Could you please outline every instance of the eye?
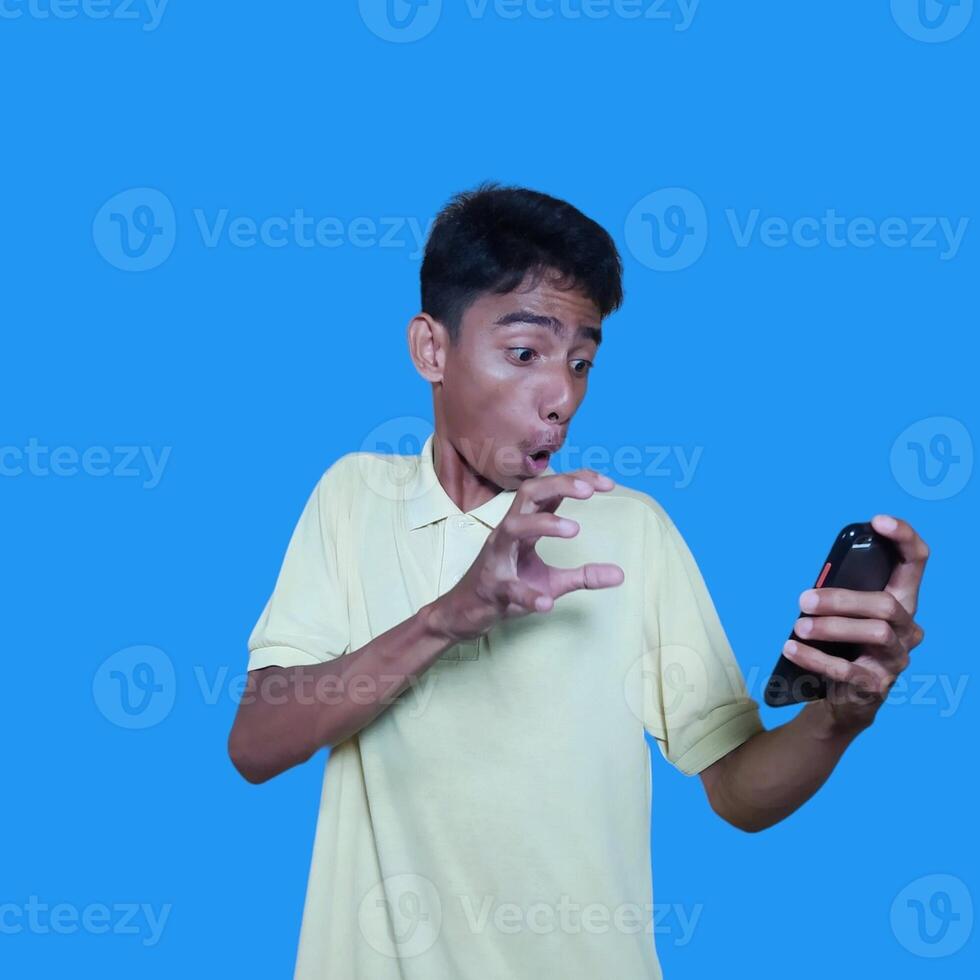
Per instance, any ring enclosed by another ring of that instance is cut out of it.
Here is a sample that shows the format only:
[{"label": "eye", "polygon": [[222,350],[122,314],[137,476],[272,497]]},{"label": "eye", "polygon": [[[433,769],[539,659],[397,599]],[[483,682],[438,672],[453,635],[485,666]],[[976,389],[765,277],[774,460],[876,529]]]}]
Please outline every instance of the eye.
[{"label": "eye", "polygon": [[[576,373],[579,376],[584,376],[594,366],[592,362],[586,359],[577,359],[575,363],[585,366],[581,370],[577,370]],[[513,351],[517,352],[526,351],[532,355],[536,354],[534,350],[526,347],[507,348],[508,351]],[[518,359],[521,363],[529,363],[532,358],[524,358],[519,356]]]}]

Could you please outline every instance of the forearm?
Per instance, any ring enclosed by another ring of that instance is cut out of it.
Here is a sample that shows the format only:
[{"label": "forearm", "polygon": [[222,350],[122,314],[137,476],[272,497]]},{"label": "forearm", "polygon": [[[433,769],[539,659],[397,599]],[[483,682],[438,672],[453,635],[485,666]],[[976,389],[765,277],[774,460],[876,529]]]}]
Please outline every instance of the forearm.
[{"label": "forearm", "polygon": [[757,733],[726,757],[711,805],[730,823],[749,832],[763,830],[787,817],[811,797],[825,782],[846,749],[857,735],[859,731],[842,731],[834,725],[825,700],[808,703],[791,721],[776,728]]},{"label": "forearm", "polygon": [[336,745],[360,731],[388,708],[399,694],[430,667],[454,642],[441,627],[438,604],[434,602],[350,654],[310,666],[281,667],[271,666],[250,672],[228,743],[229,754],[238,771],[251,783],[260,783],[308,759],[322,747]]}]

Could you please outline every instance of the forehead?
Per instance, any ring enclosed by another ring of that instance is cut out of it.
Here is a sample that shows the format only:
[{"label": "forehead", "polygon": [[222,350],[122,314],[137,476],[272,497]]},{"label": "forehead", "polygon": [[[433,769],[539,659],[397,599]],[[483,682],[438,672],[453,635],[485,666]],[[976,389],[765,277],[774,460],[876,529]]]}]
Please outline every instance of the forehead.
[{"label": "forehead", "polygon": [[556,318],[569,327],[576,328],[583,325],[599,328],[601,318],[597,305],[578,288],[558,288],[549,277],[542,277],[531,286],[529,277],[515,289],[507,293],[483,293],[469,306],[464,315],[464,321],[489,323],[501,316],[519,310],[527,310],[541,315]]}]

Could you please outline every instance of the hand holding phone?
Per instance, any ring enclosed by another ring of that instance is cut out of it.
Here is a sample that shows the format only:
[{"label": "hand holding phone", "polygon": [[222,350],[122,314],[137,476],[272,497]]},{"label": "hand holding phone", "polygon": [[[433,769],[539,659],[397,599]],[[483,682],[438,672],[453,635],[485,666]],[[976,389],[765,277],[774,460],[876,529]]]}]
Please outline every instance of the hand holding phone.
[{"label": "hand holding phone", "polygon": [[[883,591],[900,559],[893,541],[876,532],[870,522],[848,524],[840,531],[820,571],[813,587],[818,589],[830,587],[868,591]],[[781,706],[822,699],[827,695],[825,678],[804,669],[781,654],[764,691],[764,702],[770,706]],[[853,661],[859,654],[859,644],[852,643],[800,638],[793,629],[789,637],[829,654]],[[810,616],[805,612],[799,612],[800,616]]]}]

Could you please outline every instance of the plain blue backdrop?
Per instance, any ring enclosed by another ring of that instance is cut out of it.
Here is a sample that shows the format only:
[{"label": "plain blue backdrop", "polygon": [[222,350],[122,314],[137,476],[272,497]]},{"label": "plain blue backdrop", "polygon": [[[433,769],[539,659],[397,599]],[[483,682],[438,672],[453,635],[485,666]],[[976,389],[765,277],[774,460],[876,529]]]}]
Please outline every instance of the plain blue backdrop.
[{"label": "plain blue backdrop", "polygon": [[[293,525],[319,474],[340,455],[405,436],[401,451],[416,452],[431,413],[431,391],[409,362],[404,329],[418,306],[419,234],[452,193],[491,178],[563,196],[608,228],[624,254],[626,305],[606,323],[605,340],[568,444],[642,450],[644,470],[611,475],[661,500],[692,547],[755,698],[839,527],[882,511],[908,519],[932,547],[917,617],[927,634],[891,698],[812,801],[768,832],[747,836],[712,814],[700,785],[654,757],[654,899],[698,919],[688,942],[670,915],[656,941],[667,980],[740,970],[755,978],[975,976],[972,906],[980,886],[975,839],[977,495],[971,434],[977,432],[977,36],[972,2],[813,3],[485,2],[376,3],[103,3],[1,0],[3,357],[0,510],[3,519],[6,784],[0,894],[0,959],[6,977],[292,976],[325,754],[257,788],[244,782],[225,753],[247,657],[245,641],[272,587]],[[799,710],[761,708],[768,728]]]}]

